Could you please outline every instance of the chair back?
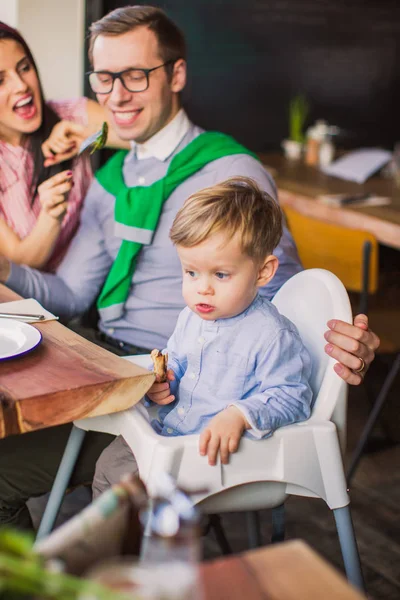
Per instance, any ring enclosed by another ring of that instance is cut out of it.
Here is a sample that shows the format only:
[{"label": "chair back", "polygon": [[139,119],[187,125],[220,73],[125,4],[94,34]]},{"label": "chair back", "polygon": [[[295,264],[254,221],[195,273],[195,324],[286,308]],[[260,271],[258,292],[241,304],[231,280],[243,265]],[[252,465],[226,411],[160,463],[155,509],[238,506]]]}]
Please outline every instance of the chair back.
[{"label": "chair back", "polygon": [[340,388],[345,385],[343,381],[333,370],[333,366],[336,362],[324,352],[325,342],[324,333],[327,329],[327,321],[331,319],[338,319],[351,323],[352,319],[351,307],[346,290],[340,280],[331,272],[321,269],[309,269],[295,275],[284,284],[274,297],[273,302],[280,312],[288,318],[295,324],[312,359],[311,385],[314,395],[312,416],[321,419],[330,420],[335,409]]},{"label": "chair back", "polygon": [[369,243],[371,251],[369,257],[368,292],[372,294],[376,292],[378,283],[378,242],[374,235],[368,232],[329,223],[301,214],[291,207],[285,206],[284,211],[288,225],[296,244],[301,261],[305,269],[318,268],[326,269],[335,274],[349,291],[364,292],[364,282],[363,263],[366,244]]}]

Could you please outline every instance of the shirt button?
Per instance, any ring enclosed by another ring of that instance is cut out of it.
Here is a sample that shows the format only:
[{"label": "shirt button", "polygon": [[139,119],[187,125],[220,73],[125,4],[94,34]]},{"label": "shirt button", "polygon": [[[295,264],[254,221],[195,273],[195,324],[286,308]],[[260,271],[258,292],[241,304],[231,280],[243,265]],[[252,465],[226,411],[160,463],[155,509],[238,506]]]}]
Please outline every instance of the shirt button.
[{"label": "shirt button", "polygon": [[179,408],[178,409],[178,413],[179,415],[183,415],[185,413],[185,409],[181,407]]},{"label": "shirt button", "polygon": [[138,183],[141,185],[143,185],[145,182],[145,178],[142,176],[141,175],[138,179]]},{"label": "shirt button", "polygon": [[189,374],[189,378],[193,380],[194,380],[196,376],[195,373],[192,372]]},{"label": "shirt button", "polygon": [[199,337],[198,339],[198,343],[201,344],[203,344],[205,342],[205,338],[203,337]]},{"label": "shirt button", "polygon": [[174,431],[170,428],[167,428],[167,432],[168,434],[172,434],[173,432]]}]

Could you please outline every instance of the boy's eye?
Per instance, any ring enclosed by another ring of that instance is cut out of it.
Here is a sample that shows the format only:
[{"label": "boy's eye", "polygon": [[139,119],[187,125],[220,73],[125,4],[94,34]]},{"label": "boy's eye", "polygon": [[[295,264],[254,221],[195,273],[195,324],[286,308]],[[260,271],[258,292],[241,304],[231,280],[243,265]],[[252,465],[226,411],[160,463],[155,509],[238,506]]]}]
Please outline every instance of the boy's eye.
[{"label": "boy's eye", "polygon": [[188,277],[195,277],[196,275],[196,273],[195,272],[190,270],[186,270],[186,274],[190,276]]},{"label": "boy's eye", "polygon": [[228,277],[228,274],[227,273],[217,272],[216,271],[215,276],[219,279],[224,279]]}]

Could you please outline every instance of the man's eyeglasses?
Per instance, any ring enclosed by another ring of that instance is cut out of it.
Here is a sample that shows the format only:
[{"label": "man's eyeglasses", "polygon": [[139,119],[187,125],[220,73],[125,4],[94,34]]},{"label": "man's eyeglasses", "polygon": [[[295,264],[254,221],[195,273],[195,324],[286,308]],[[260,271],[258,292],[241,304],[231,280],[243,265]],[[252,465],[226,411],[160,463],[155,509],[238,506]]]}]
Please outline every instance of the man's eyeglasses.
[{"label": "man's eyeglasses", "polygon": [[129,68],[119,72],[99,71],[93,71],[88,73],[90,86],[93,92],[97,94],[108,94],[112,92],[115,80],[119,79],[126,90],[130,92],[142,92],[147,90],[149,86],[149,74],[152,72],[175,62],[175,60],[169,60],[169,61],[150,69]]}]

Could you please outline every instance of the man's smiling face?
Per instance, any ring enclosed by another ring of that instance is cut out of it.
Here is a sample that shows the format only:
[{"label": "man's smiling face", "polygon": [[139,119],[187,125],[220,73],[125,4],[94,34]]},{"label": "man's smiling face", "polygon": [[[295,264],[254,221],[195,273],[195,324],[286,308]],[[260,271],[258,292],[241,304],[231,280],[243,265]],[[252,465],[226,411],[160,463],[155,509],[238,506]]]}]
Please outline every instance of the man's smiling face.
[{"label": "man's smiling face", "polygon": [[[142,92],[129,92],[118,78],[114,81],[113,90],[108,94],[97,94],[98,101],[108,109],[117,134],[123,139],[143,143],[168,124],[175,116],[180,109],[179,93],[184,87],[186,80],[186,65],[184,60],[176,60],[171,78],[164,67],[160,68],[149,74],[149,88]],[[96,38],[93,47],[93,67],[95,71],[119,72],[131,68],[151,69],[160,65],[165,62],[160,56],[156,35],[148,27],[140,26],[133,30],[118,36],[100,35]]]}]

